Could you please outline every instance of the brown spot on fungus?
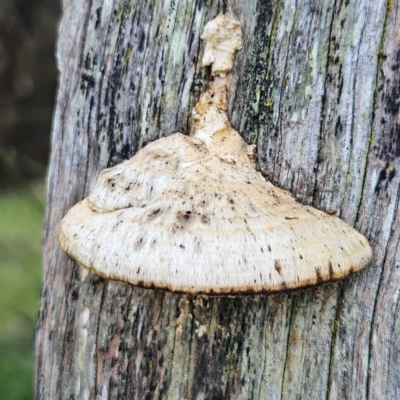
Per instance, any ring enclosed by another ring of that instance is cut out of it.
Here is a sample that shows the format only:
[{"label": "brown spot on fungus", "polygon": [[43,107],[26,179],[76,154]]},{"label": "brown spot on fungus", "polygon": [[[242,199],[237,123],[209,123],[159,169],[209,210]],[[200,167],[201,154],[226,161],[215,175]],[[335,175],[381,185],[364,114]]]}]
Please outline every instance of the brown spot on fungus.
[{"label": "brown spot on fungus", "polygon": [[282,275],[282,266],[279,260],[275,260],[274,263],[274,267],[276,271],[277,271],[279,275]]},{"label": "brown spot on fungus", "polygon": [[317,278],[317,283],[319,284],[323,282],[323,278],[322,273],[320,269],[321,268],[316,267],[315,270]]},{"label": "brown spot on fungus", "polygon": [[157,209],[153,211],[148,215],[149,218],[153,218],[157,216],[161,211],[160,209]]},{"label": "brown spot on fungus", "polygon": [[[329,278],[332,280],[334,276],[333,267],[331,261],[329,260],[328,266]],[[339,266],[340,268],[340,265]]]}]

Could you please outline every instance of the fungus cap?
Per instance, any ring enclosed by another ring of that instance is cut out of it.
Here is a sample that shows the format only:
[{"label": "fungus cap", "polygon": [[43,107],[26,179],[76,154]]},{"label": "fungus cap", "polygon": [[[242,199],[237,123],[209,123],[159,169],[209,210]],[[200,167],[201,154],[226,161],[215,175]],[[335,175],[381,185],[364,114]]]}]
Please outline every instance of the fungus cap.
[{"label": "fungus cap", "polygon": [[[201,97],[193,112],[195,133],[192,138],[177,133],[149,144],[131,159],[101,173],[91,194],[69,211],[62,221],[59,237],[61,248],[80,264],[106,278],[119,280],[143,287],[163,289],[176,292],[214,294],[271,293],[310,286],[340,279],[363,268],[371,259],[372,251],[365,237],[336,217],[297,203],[291,195],[267,182],[255,168],[252,149],[231,126],[227,114],[227,81],[219,76]],[[238,31],[238,23],[217,17],[203,36],[211,40],[215,57],[219,60],[220,50],[223,60],[238,47]],[[224,70],[218,67],[215,73],[227,74],[231,67],[224,61]],[[225,29],[235,32],[236,39],[229,42]],[[221,38],[221,49],[216,44],[215,37]]]},{"label": "fungus cap", "polygon": [[107,278],[121,280],[139,286],[189,293],[228,294],[271,292],[294,289],[340,279],[364,267],[371,259],[371,250],[366,239],[359,233],[336,217],[297,203],[289,193],[273,186],[256,171],[252,161],[245,151],[245,144],[231,153],[231,158],[240,161],[232,163],[224,161],[210,153],[203,141],[177,133],[149,144],[131,159],[101,173],[94,189],[90,196],[70,210],[62,222],[59,239],[63,250],[80,264]]}]

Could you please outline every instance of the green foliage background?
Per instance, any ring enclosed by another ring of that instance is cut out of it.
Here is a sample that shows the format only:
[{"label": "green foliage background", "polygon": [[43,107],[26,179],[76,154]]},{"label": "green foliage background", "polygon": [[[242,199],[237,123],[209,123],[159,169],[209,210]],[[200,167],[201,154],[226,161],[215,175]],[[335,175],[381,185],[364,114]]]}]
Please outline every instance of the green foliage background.
[{"label": "green foliage background", "polygon": [[15,190],[0,191],[0,399],[15,400],[33,399],[34,343],[34,332],[37,321],[42,270],[41,242],[44,205],[43,184],[34,183]]},{"label": "green foliage background", "polygon": [[61,0],[0,0],[0,400],[24,400],[33,398],[34,344],[34,334],[38,314],[42,269],[41,246],[44,205],[44,190],[43,179],[48,156],[51,121],[57,78],[57,72],[54,54],[57,28],[61,10]]}]

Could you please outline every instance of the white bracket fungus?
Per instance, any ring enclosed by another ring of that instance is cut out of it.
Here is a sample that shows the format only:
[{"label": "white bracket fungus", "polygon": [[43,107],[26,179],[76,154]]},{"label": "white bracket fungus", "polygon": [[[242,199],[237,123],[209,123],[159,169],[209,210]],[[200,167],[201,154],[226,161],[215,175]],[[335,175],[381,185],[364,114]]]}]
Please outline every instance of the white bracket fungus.
[{"label": "white bracket fungus", "polygon": [[62,249],[80,264],[104,277],[123,281],[143,287],[163,289],[175,292],[217,294],[270,293],[310,286],[340,279],[363,268],[370,261],[372,254],[369,244],[363,236],[338,218],[296,202],[289,193],[273,186],[255,169],[250,148],[232,127],[227,117],[227,76],[232,68],[234,52],[242,46],[240,24],[221,15],[205,26],[203,37],[207,42],[203,64],[212,66],[214,81],[200,99],[193,112],[194,136],[188,137],[178,133],[151,143],[141,150],[130,160],[102,172],[92,193],[69,211],[62,222],[59,238]]}]

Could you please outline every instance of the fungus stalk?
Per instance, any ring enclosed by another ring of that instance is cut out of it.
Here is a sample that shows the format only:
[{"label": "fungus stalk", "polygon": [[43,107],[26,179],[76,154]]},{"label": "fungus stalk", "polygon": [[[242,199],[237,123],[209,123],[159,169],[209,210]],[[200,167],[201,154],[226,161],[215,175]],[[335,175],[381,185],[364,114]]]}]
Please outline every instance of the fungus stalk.
[{"label": "fungus stalk", "polygon": [[228,118],[228,92],[231,72],[233,67],[235,51],[242,49],[242,35],[240,23],[229,19],[221,14],[205,26],[202,37],[206,42],[202,65],[207,66],[211,65],[211,71],[213,78],[206,92],[202,94],[192,113],[195,131],[194,137],[202,141],[210,153],[221,161],[229,163],[248,163],[253,150],[253,146],[247,146],[239,134],[232,128]]}]

